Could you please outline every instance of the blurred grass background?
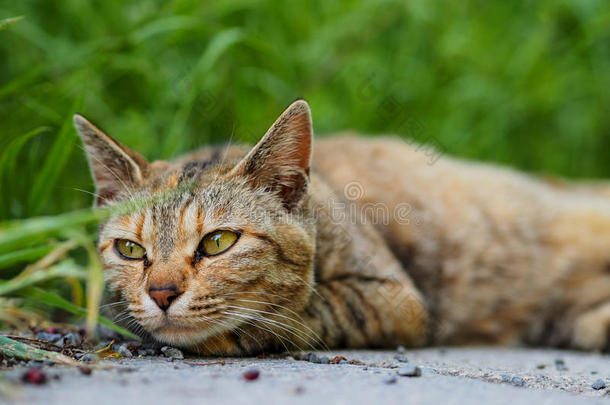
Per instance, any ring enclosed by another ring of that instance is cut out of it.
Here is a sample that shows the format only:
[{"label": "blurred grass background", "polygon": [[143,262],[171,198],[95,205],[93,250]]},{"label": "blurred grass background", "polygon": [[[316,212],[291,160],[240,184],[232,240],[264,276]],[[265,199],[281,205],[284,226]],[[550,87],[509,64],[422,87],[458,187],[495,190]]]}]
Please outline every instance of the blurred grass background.
[{"label": "blurred grass background", "polygon": [[[86,2],[78,0],[14,1],[0,0],[0,20],[23,15],[23,19],[0,25],[0,215],[0,278],[10,280],[27,267],[25,278],[62,264],[57,276],[31,281],[71,303],[90,308],[90,323],[95,321],[99,292],[94,292],[95,257],[87,253],[92,248],[94,215],[83,208],[90,207],[93,188],[86,162],[70,118],[78,110],[119,140],[152,159],[167,158],[202,145],[227,141],[255,142],[289,103],[299,96],[308,100],[313,110],[315,131],[320,134],[351,128],[369,134],[392,133],[433,144],[448,154],[505,164],[531,172],[554,174],[573,178],[610,177],[610,2],[601,0],[477,1],[302,1],[294,2],[247,0],[203,1],[190,0],[125,2],[120,1]],[[19,285],[1,291],[5,314],[30,308],[44,318],[49,316],[33,301],[50,303],[25,292]],[[77,279],[89,280],[87,292],[80,291]],[[78,278],[60,269],[81,269]]]}]

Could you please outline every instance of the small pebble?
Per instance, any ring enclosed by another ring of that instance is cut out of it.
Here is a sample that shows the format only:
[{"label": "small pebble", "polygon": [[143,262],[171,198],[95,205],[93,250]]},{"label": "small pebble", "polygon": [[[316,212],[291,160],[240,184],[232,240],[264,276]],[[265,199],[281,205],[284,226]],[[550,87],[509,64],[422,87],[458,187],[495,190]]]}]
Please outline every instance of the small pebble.
[{"label": "small pebble", "polygon": [[258,379],[260,375],[260,371],[256,369],[249,369],[243,373],[243,378],[247,381],[253,381]]},{"label": "small pebble", "polygon": [[92,369],[90,367],[82,366],[78,368],[83,375],[91,375],[92,373]]},{"label": "small pebble", "polygon": [[555,362],[556,369],[559,371],[567,371],[568,369],[563,359],[556,359]]},{"label": "small pebble", "polygon": [[35,335],[36,339],[45,341],[50,342],[56,342],[62,338],[61,334],[44,332],[40,332]]},{"label": "small pebble", "polygon": [[421,370],[419,367],[415,366],[403,366],[399,368],[397,372],[399,376],[413,377],[417,377],[421,376]]},{"label": "small pebble", "polygon": [[402,363],[406,363],[408,362],[408,358],[403,354],[397,354],[399,355],[395,355],[394,357],[397,361]]},{"label": "small pebble", "polygon": [[396,349],[399,354],[403,354],[406,353],[406,348],[404,346],[400,345]]},{"label": "small pebble", "polygon": [[397,382],[397,379],[395,375],[387,375],[382,378],[382,382],[385,384],[393,384]]},{"label": "small pebble", "polygon": [[92,353],[86,353],[80,357],[80,360],[86,363],[90,363],[95,362],[98,360],[98,356],[96,354]]},{"label": "small pebble", "polygon": [[507,383],[511,382],[512,379],[510,375],[502,375],[501,377],[503,382]]},{"label": "small pebble", "polygon": [[311,353],[311,354],[309,358],[309,362],[318,364],[321,363],[320,359],[315,353]]},{"label": "small pebble", "polygon": [[521,377],[516,376],[511,379],[511,383],[516,386],[524,386],[525,382]]},{"label": "small pebble", "polygon": [[38,368],[31,368],[25,372],[22,377],[23,381],[30,384],[39,385],[45,384],[47,380],[46,374],[44,373],[42,369]]},{"label": "small pebble", "polygon": [[161,348],[161,352],[167,357],[172,358],[178,360],[183,360],[184,356],[182,352],[178,349],[172,347],[166,346],[165,346]]},{"label": "small pebble", "polygon": [[350,364],[349,361],[345,360],[341,360],[337,363],[340,364],[344,364],[342,365],[346,364]]},{"label": "small pebble", "polygon": [[117,354],[118,352],[121,357],[131,358],[133,355],[131,351],[128,348],[126,344],[122,344],[124,345],[119,346],[117,350]]},{"label": "small pebble", "polygon": [[598,379],[592,384],[592,388],[595,390],[600,390],[606,388],[607,385],[603,379]]},{"label": "small pebble", "polygon": [[330,363],[330,359],[326,356],[323,356],[319,358],[321,364],[328,364]]},{"label": "small pebble", "polygon": [[78,345],[82,343],[82,338],[79,334],[69,333],[64,336],[64,340],[65,344]]}]

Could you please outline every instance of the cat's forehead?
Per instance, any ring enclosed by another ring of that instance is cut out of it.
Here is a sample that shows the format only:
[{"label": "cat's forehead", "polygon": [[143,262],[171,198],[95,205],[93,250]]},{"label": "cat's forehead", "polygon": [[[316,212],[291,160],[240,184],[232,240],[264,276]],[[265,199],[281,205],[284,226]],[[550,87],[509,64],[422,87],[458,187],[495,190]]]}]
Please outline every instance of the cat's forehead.
[{"label": "cat's forehead", "polygon": [[172,162],[153,162],[151,172],[143,188],[150,192],[156,192],[183,187],[186,184],[192,183],[198,186],[203,186],[220,181],[224,175],[230,171],[245,155],[248,150],[246,147],[238,146],[220,146],[205,148],[184,156]]}]

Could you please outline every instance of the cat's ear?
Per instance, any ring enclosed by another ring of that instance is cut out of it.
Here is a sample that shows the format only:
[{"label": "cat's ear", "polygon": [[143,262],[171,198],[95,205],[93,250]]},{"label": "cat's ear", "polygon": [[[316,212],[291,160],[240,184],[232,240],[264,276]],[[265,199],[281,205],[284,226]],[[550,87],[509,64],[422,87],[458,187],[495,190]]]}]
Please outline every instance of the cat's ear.
[{"label": "cat's ear", "polygon": [[148,169],[148,163],[143,157],[107,135],[83,117],[77,114],[74,117],[74,123],[78,133],[82,139],[87,155],[92,174],[96,187],[96,193],[95,206],[101,206],[109,205],[119,200],[141,184]]},{"label": "cat's ear", "polygon": [[283,201],[285,207],[291,209],[295,207],[302,201],[308,190],[312,148],[312,124],[310,108],[305,100],[298,100],[291,104],[274,123],[264,136],[244,158],[232,170],[232,174],[247,177],[259,187],[265,188],[278,194]]}]

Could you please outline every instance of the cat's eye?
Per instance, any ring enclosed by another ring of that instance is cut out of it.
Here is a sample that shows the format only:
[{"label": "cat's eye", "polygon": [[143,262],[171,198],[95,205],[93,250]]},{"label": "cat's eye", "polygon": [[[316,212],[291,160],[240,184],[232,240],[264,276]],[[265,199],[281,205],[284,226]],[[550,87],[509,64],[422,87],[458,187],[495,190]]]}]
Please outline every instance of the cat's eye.
[{"label": "cat's eye", "polygon": [[206,235],[202,240],[198,249],[203,255],[210,256],[217,255],[224,252],[234,245],[240,235],[236,232],[225,230],[217,230]]},{"label": "cat's eye", "polygon": [[115,242],[115,248],[121,257],[132,260],[144,259],[146,255],[146,250],[140,245],[132,241],[125,239],[116,239]]}]

